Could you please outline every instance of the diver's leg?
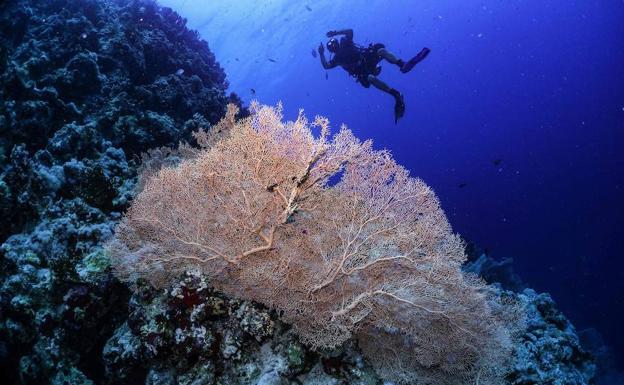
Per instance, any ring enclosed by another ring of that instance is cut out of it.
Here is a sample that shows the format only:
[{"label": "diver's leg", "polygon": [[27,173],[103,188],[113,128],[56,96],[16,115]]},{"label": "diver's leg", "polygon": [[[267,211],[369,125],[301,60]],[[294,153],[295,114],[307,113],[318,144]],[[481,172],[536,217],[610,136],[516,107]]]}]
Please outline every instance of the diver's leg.
[{"label": "diver's leg", "polygon": [[384,59],[390,63],[398,65],[402,73],[406,73],[410,71],[415,65],[427,57],[430,52],[430,49],[425,47],[415,56],[406,62],[398,58],[392,53],[385,48],[381,48],[377,50],[377,54]]},{"label": "diver's leg", "polygon": [[398,92],[398,91],[392,88],[384,82],[378,78],[372,75],[368,75],[367,78],[368,82],[369,82],[378,89],[390,94],[393,95]]},{"label": "diver's leg", "polygon": [[378,89],[391,95],[395,98],[395,124],[404,114],[405,110],[405,106],[403,97],[399,91],[391,87],[384,82],[378,78],[372,75],[368,75],[367,78],[368,82]]},{"label": "diver's leg", "polygon": [[392,53],[385,48],[381,48],[377,50],[377,54],[381,57],[387,61],[392,64],[396,64],[400,66],[401,60],[399,59]]}]

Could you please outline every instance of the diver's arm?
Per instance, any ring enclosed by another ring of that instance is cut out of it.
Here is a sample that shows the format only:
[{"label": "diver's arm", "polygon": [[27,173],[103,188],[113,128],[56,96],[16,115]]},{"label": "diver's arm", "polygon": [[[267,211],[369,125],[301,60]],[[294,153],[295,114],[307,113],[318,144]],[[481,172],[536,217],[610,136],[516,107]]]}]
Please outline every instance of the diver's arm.
[{"label": "diver's arm", "polygon": [[345,29],[343,30],[339,30],[331,31],[327,32],[327,37],[332,37],[338,35],[345,35],[346,38],[350,40],[353,40],[353,30],[351,29]]},{"label": "diver's arm", "polygon": [[337,66],[337,64],[335,63],[328,63],[324,55],[324,46],[322,42],[319,46],[318,50],[321,62],[324,69],[331,69]]},{"label": "diver's arm", "polygon": [[337,66],[335,63],[328,63],[323,53],[320,54],[320,58],[323,68],[326,69],[331,69]]}]

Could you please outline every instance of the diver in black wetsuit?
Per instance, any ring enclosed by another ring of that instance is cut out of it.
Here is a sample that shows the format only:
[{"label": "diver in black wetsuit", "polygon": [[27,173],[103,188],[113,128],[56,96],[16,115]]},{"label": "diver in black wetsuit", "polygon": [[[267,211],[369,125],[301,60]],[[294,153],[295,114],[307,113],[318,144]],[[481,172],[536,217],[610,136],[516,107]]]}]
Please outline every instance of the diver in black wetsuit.
[{"label": "diver in black wetsuit", "polygon": [[[371,44],[367,47],[358,46],[353,41],[353,29],[347,29],[336,31],[329,31],[326,36],[330,38],[327,44],[327,49],[335,55],[327,62],[324,53],[324,47],[321,42],[318,50],[323,68],[328,69],[340,66],[344,69],[367,89],[371,85],[395,97],[395,124],[404,114],[405,106],[402,94],[397,90],[391,87],[377,77],[382,70],[378,63],[383,59],[398,66],[402,73],[407,73],[419,62],[423,60],[430,52],[430,48],[424,48],[415,56],[406,62],[398,58],[386,49],[382,43]],[[333,37],[338,35],[345,35],[339,41]]]}]

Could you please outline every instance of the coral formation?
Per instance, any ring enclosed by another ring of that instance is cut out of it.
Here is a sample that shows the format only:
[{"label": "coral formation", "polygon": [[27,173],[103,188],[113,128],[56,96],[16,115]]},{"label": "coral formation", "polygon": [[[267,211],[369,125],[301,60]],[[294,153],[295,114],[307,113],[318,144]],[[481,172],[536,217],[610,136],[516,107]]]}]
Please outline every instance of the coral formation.
[{"label": "coral formation", "polygon": [[[212,285],[230,296],[257,301],[282,312],[282,318],[293,325],[300,338],[314,348],[334,348],[354,336],[383,377],[402,383],[423,381],[435,384],[478,381],[482,384],[499,384],[507,372],[514,335],[522,326],[522,309],[512,301],[501,302],[488,296],[489,288],[460,269],[465,259],[463,244],[452,232],[432,190],[395,163],[387,151],[373,151],[370,141],[360,143],[345,126],[329,140],[329,121],[319,116],[310,124],[301,112],[295,122],[282,122],[281,109],[253,104],[250,117],[235,121],[236,109],[231,105],[225,118],[209,132],[201,131],[194,134],[202,149],[189,150],[178,166],[147,171],[141,191],[124,217],[109,245],[118,275],[131,282],[142,277],[157,287],[166,286],[182,272],[194,267],[210,278]],[[320,136],[315,138],[310,128],[319,126]],[[328,182],[339,175],[337,183]]]},{"label": "coral formation", "polygon": [[[163,290],[156,290],[141,280],[130,300],[131,315],[106,344],[104,357],[107,376],[117,383],[140,383],[158,378],[165,383],[185,382],[187,378],[195,378],[201,372],[206,383],[251,384],[268,383],[335,384],[382,384],[381,380],[364,358],[352,340],[338,349],[314,352],[300,342],[289,326],[283,323],[276,313],[252,302],[233,300],[212,289],[205,276],[193,271],[187,273]],[[558,310],[549,296],[528,289],[520,293],[499,290],[496,295],[522,301],[528,310],[528,327],[520,337],[521,343],[515,346],[512,366],[508,375],[508,384],[590,384],[594,369],[591,358],[579,345],[574,329]],[[196,350],[197,334],[212,348]],[[213,338],[205,339],[202,327],[209,331]]]},{"label": "coral formation", "polygon": [[486,252],[470,241],[464,240],[466,247],[466,253],[467,259],[462,268],[464,271],[478,275],[488,283],[497,283],[504,289],[519,292],[527,287],[513,269],[513,261],[510,257],[500,260],[495,260],[489,256]]},{"label": "coral formation", "polygon": [[[5,382],[42,383],[47,379],[54,383],[87,383],[86,378],[97,379],[104,373],[99,362],[104,343],[127,316],[127,289],[110,275],[108,258],[102,251],[102,241],[111,236],[114,225],[131,199],[136,178],[134,157],[151,147],[176,143],[199,124],[207,127],[222,116],[227,101],[225,76],[205,42],[185,27],[184,19],[151,1],[51,1],[11,0],[0,3],[0,233],[2,273],[0,277],[0,376]],[[182,67],[185,74],[176,73]]]},{"label": "coral formation", "polygon": [[515,346],[516,356],[514,366],[509,378],[511,384],[516,385],[542,384],[569,385],[582,385],[591,383],[596,367],[589,353],[581,347],[579,339],[573,326],[569,321],[556,307],[555,303],[549,295],[544,293],[539,295],[530,289],[526,289],[517,296],[525,303],[528,316],[527,327],[519,343]]},{"label": "coral formation", "polygon": [[[308,382],[304,379],[318,379],[320,375],[314,372],[329,361],[310,351],[301,344],[289,326],[283,323],[275,313],[253,302],[233,300],[212,290],[205,276],[197,272],[189,272],[163,292],[156,290],[148,284],[139,282],[130,302],[130,314],[127,322],[120,327],[106,344],[104,350],[107,378],[112,383],[136,383],[140,382],[164,384],[282,384],[287,380]],[[379,383],[372,370],[355,351],[351,350],[334,359],[337,365],[333,376],[328,376],[321,368],[320,373],[340,383]]]},{"label": "coral formation", "polygon": [[187,29],[183,20],[177,14],[150,1],[117,2],[88,0],[79,2],[61,1],[38,2],[13,0],[2,4],[1,39],[3,68],[0,85],[0,132],[1,164],[14,166],[5,174],[1,200],[2,216],[7,219],[0,228],[0,239],[19,232],[30,222],[38,220],[43,208],[54,198],[48,193],[52,190],[65,199],[90,195],[79,185],[76,192],[71,190],[73,183],[81,183],[89,188],[106,190],[99,204],[113,205],[103,209],[119,211],[125,208],[128,187],[121,182],[128,179],[126,161],[152,147],[174,144],[188,135],[184,128],[193,126],[193,119],[213,124],[223,115],[227,98],[225,76],[205,42],[199,39],[196,33]]},{"label": "coral formation", "polygon": [[[510,384],[517,385],[542,384],[591,384],[597,371],[595,359],[586,347],[581,346],[576,330],[569,320],[558,310],[556,304],[547,293],[538,294],[526,286],[515,273],[510,259],[496,261],[475,245],[467,241],[468,262],[463,266],[465,270],[478,274],[487,281],[499,287],[497,296],[512,296],[514,300],[522,303],[526,311],[526,327],[514,349],[514,362],[507,378]],[[604,344],[600,342],[598,348],[604,348]]]}]

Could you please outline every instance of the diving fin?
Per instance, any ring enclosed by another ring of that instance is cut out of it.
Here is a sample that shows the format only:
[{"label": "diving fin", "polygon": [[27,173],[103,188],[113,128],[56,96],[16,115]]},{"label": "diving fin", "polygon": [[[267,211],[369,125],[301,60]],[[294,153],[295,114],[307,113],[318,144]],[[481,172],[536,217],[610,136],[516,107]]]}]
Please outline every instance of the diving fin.
[{"label": "diving fin", "polygon": [[394,109],[395,117],[395,124],[397,124],[399,119],[403,117],[405,112],[405,106],[404,99],[402,94],[398,93],[395,97],[395,105]]},{"label": "diving fin", "polygon": [[425,47],[418,54],[408,61],[402,64],[400,70],[402,73],[406,73],[413,69],[416,64],[423,60],[427,57],[431,50],[430,49]]}]

